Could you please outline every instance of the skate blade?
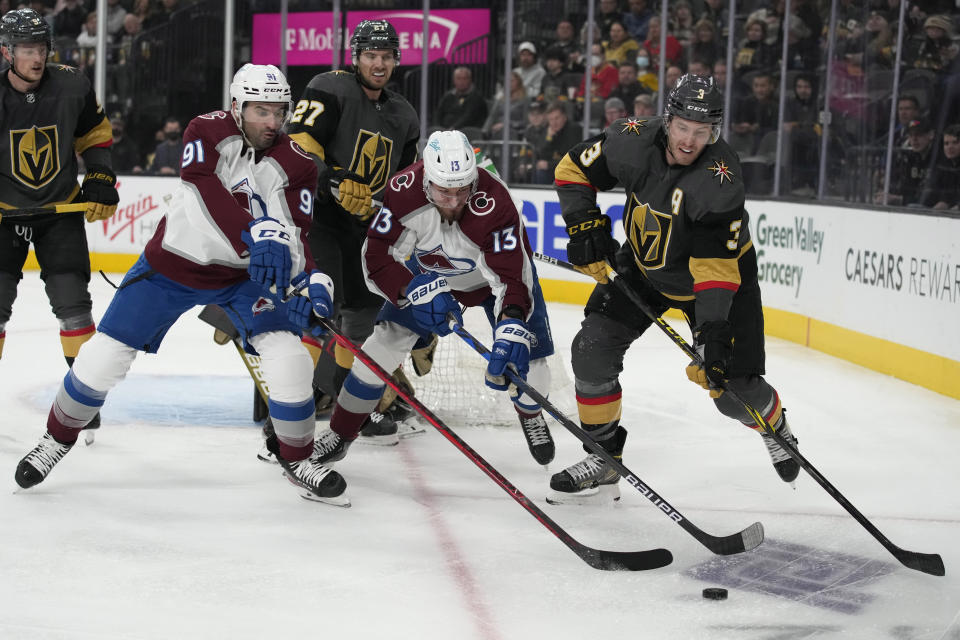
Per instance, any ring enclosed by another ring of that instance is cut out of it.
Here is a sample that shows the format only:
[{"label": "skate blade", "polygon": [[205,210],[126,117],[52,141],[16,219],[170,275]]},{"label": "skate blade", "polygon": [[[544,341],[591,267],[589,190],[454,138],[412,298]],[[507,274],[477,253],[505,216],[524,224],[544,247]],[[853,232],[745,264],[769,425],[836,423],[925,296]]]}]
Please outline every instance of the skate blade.
[{"label": "skate blade", "polygon": [[270,464],[279,464],[274,454],[264,449],[257,454],[257,459],[265,463]]},{"label": "skate blade", "polygon": [[398,423],[398,437],[402,439],[418,436],[426,433],[426,429],[418,424],[411,424],[407,422]]},{"label": "skate blade", "polygon": [[89,446],[95,443],[95,436],[96,430],[86,430],[84,433],[84,442],[86,446]]},{"label": "skate blade", "polygon": [[362,434],[357,438],[355,442],[375,446],[396,446],[399,442],[399,436],[395,432],[395,434],[380,436],[363,436]]},{"label": "skate blade", "polygon": [[302,498],[308,501],[322,503],[343,508],[348,508],[352,506],[352,503],[345,493],[335,497],[321,497],[305,489],[303,489],[300,494]]},{"label": "skate blade", "polygon": [[612,485],[603,485],[597,488],[589,489],[573,494],[551,490],[546,498],[547,503],[553,505],[608,505],[620,500],[620,493],[618,484]]}]

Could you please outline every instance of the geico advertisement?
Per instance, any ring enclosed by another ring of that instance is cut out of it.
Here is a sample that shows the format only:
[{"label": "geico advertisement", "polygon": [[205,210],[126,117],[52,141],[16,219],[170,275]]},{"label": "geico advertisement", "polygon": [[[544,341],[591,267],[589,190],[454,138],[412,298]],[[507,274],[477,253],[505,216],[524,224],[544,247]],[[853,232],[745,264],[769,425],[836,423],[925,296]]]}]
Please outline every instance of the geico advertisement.
[{"label": "geico advertisement", "polygon": [[757,252],[764,305],[792,311],[863,333],[954,359],[960,359],[960,338],[955,328],[960,325],[960,218],[762,201],[748,202],[751,233]]}]

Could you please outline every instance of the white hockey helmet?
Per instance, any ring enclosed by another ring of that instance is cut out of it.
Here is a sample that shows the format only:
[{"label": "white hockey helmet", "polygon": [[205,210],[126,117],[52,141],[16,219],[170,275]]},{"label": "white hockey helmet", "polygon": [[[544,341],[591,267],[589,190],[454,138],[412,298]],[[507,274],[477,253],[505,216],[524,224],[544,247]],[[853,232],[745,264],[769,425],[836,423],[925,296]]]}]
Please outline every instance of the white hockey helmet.
[{"label": "white hockey helmet", "polygon": [[428,200],[433,201],[429,187],[430,183],[445,188],[460,188],[468,185],[472,187],[471,194],[476,187],[478,174],[474,150],[468,139],[462,132],[455,130],[445,130],[431,134],[422,152],[424,168],[423,187]]},{"label": "white hockey helmet", "polygon": [[235,106],[231,105],[231,110],[240,127],[240,118],[245,102],[262,102],[285,103],[289,113],[291,104],[291,92],[289,84],[281,71],[273,65],[255,65],[248,62],[236,72],[230,87],[230,94]]}]

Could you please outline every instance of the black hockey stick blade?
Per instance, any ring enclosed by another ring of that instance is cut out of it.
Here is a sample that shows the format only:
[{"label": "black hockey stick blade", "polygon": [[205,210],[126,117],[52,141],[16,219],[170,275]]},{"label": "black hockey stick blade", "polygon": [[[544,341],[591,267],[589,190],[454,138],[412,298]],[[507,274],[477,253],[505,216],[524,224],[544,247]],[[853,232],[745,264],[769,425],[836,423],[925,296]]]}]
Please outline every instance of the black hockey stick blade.
[{"label": "black hockey stick blade", "polygon": [[[868,519],[790,443],[777,433],[762,415],[734,390],[727,388],[726,392],[745,408],[758,428],[770,436],[797,461],[800,466],[864,528],[883,546],[906,567],[936,576],[945,576],[945,569],[941,557],[937,554],[920,553],[903,549],[893,543]],[[653,312],[645,302],[621,276],[610,266],[609,277],[621,292],[626,296],[683,351],[695,362],[703,364],[698,353],[665,321]],[[572,264],[536,252],[534,258],[572,271],[576,271]]]},{"label": "black hockey stick blade", "polygon": [[[516,387],[535,401],[589,449],[613,467],[624,479],[686,531],[712,552],[719,555],[731,555],[750,550],[761,544],[764,538],[764,531],[761,522],[756,522],[739,532],[725,536],[715,536],[705,532],[691,522],[619,461],[596,443],[577,425],[568,418],[545,397],[518,375],[511,368],[507,372],[511,381]],[[489,358],[489,349],[470,334],[451,314],[448,318],[455,333],[485,358]]]},{"label": "black hockey stick blade", "polygon": [[610,571],[636,571],[656,569],[669,565],[673,559],[671,552],[662,548],[631,552],[609,551],[588,547],[573,538],[484,459],[467,443],[415,397],[410,394],[364,351],[345,337],[336,324],[325,318],[314,318],[316,322],[335,335],[339,344],[347,349],[382,381],[393,389],[420,415],[529,513],[587,564],[596,569]]}]

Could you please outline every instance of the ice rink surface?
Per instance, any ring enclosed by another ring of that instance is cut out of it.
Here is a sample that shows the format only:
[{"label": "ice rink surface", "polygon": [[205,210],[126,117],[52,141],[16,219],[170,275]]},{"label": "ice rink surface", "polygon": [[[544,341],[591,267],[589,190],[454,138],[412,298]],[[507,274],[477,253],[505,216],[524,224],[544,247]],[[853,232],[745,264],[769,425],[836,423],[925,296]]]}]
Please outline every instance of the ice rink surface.
[{"label": "ice rink surface", "polygon": [[[353,508],[344,509],[303,501],[275,467],[256,460],[261,432],[251,421],[251,382],[233,347],[214,344],[211,329],[190,313],[174,326],[157,356],[140,355],[128,377],[108,398],[95,445],[77,444],[43,484],[17,493],[13,470],[42,434],[50,403],[65,369],[55,323],[36,273],[28,273],[20,287],[0,366],[0,469],[6,478],[0,496],[0,639],[242,639],[265,638],[553,640],[890,638],[900,640],[960,640],[960,402],[782,340],[767,341],[768,380],[778,388],[804,455],[895,544],[909,550],[941,553],[948,575],[935,578],[903,567],[803,471],[794,490],[777,479],[759,436],[718,414],[706,394],[685,380],[683,353],[653,328],[627,354],[622,421],[629,431],[623,463],[705,532],[726,536],[760,520],[767,540],[752,552],[726,557],[713,555],[624,481],[617,506],[561,507],[544,503],[549,475],[584,457],[578,441],[549,418],[559,453],[547,472],[532,462],[518,428],[452,428],[576,539],[592,547],[621,550],[667,547],[674,555],[673,565],[644,573],[602,572],[588,567],[433,429],[396,447],[355,446],[337,468],[346,478]],[[581,310],[555,303],[550,309],[556,342],[566,362]],[[112,292],[108,285],[93,275],[95,318],[103,314]],[[711,585],[729,588],[728,601],[704,601],[700,592]]]}]

